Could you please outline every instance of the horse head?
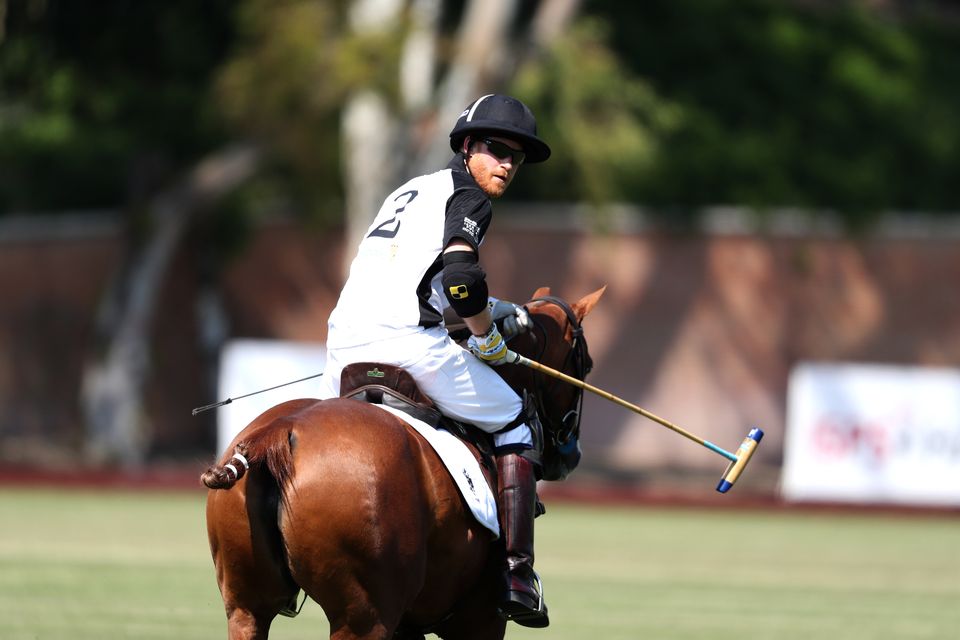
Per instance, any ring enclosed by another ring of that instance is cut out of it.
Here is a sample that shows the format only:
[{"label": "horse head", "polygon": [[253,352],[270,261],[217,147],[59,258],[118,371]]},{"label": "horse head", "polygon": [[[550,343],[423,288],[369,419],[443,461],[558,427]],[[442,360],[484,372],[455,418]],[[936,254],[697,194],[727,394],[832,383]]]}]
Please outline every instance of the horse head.
[{"label": "horse head", "polygon": [[[605,286],[571,304],[560,298],[551,295],[549,287],[542,287],[535,292],[526,306],[532,322],[531,330],[512,339],[509,346],[513,351],[583,381],[593,367],[582,325],[583,318],[591,311],[605,291]],[[582,403],[583,390],[533,370],[518,366],[501,366],[496,370],[519,395],[531,397],[544,429],[544,467],[549,468],[561,457],[576,448],[577,460],[580,454],[578,442]],[[550,475],[566,476],[566,471],[551,473],[545,469],[545,479]]]}]

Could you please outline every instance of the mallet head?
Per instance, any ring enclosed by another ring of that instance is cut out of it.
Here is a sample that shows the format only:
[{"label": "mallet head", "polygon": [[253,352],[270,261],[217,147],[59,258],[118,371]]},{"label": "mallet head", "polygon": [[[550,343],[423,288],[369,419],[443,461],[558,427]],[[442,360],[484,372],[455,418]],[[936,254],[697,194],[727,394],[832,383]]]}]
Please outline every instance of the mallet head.
[{"label": "mallet head", "polygon": [[730,463],[724,473],[717,487],[717,491],[721,493],[725,493],[731,488],[738,478],[754,453],[763,436],[763,431],[758,428],[752,428],[739,447],[736,453],[737,460]]}]

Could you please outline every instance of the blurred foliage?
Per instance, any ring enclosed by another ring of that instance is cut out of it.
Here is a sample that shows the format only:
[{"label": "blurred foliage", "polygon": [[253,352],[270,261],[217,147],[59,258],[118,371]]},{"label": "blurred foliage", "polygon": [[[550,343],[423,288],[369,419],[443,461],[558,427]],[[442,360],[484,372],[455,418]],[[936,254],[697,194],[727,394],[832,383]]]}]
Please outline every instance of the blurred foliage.
[{"label": "blurred foliage", "polygon": [[660,143],[679,123],[682,115],[678,107],[659,98],[643,80],[624,71],[616,55],[607,44],[608,30],[602,20],[583,20],[568,34],[559,40],[543,58],[526,66],[519,74],[511,90],[524,99],[538,116],[538,133],[551,143],[553,153],[548,163],[526,170],[511,194],[531,199],[564,200],[573,201],[585,199],[602,215],[603,204],[624,197],[638,173],[649,172],[661,152]]},{"label": "blurred foliage", "polygon": [[792,206],[840,210],[850,227],[865,226],[883,209],[953,211],[960,209],[960,192],[952,186],[960,159],[960,28],[941,17],[913,10],[896,19],[865,8],[858,2],[798,3],[769,0],[674,0],[634,3],[594,0],[586,8],[612,25],[611,44],[630,73],[645,78],[660,96],[678,107],[681,122],[659,141],[661,151],[652,171],[640,172],[624,194],[625,198],[688,214],[702,204],[743,204],[757,207]]},{"label": "blurred foliage", "polygon": [[215,99],[235,134],[256,139],[270,155],[270,169],[258,181],[258,193],[294,203],[304,216],[322,221],[340,218],[341,208],[338,203],[342,179],[339,150],[340,110],[352,91],[362,87],[375,87],[395,98],[402,34],[389,32],[365,36],[353,35],[347,24],[344,2],[245,0],[238,14],[238,38],[233,54],[216,76]]},{"label": "blurred foliage", "polygon": [[233,33],[231,0],[140,2],[118,0],[84,3],[61,0],[7,0],[4,42],[0,43],[0,211],[110,207],[147,198],[187,164],[219,143],[225,134],[207,96],[211,75],[228,52]]},{"label": "blurred foliage", "polygon": [[[691,219],[704,204],[744,204],[762,211],[779,205],[840,210],[851,227],[865,226],[883,209],[955,211],[960,208],[953,182],[960,159],[960,27],[917,9],[896,18],[864,8],[861,2],[803,3],[780,0],[652,0],[636,3],[596,0],[583,4],[584,18],[549,50],[523,66],[509,89],[530,103],[555,154],[549,163],[526,171],[511,197],[559,201],[630,201],[652,206],[678,220]],[[379,36],[358,37],[347,28],[347,2],[244,0],[76,3],[65,0],[8,0],[0,56],[0,211],[130,206],[151,194],[196,160],[231,138],[254,138],[269,152],[265,172],[229,205],[234,210],[274,200],[324,219],[336,216],[341,189],[339,111],[347,95],[361,87],[374,86],[389,97],[397,95],[397,64],[406,26]],[[444,1],[444,29],[450,29],[463,2]]]}]

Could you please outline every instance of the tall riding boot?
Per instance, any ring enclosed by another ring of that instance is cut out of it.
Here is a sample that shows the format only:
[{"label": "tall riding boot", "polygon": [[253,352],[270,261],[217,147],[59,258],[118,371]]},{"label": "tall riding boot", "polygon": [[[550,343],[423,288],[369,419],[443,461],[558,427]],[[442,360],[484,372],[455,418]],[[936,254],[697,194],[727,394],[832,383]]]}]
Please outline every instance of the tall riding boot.
[{"label": "tall riding boot", "polygon": [[533,569],[534,557],[534,522],[536,499],[536,481],[533,463],[516,452],[497,456],[497,464],[499,484],[499,511],[501,530],[505,542],[507,562],[507,591],[501,603],[500,612],[502,616],[523,626],[540,628],[549,625],[547,609],[542,597],[542,588],[539,578]]}]

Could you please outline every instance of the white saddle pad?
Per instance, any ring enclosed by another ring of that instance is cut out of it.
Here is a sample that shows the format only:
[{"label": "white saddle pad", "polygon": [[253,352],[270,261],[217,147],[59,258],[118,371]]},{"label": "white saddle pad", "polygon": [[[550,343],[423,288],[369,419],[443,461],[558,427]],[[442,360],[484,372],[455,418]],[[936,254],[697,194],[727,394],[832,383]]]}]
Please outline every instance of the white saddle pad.
[{"label": "white saddle pad", "polygon": [[421,421],[398,409],[383,405],[377,404],[378,407],[395,415],[410,425],[428,441],[440,457],[478,522],[489,530],[498,538],[500,533],[496,500],[483,474],[479,464],[464,443],[444,429],[437,429]]}]

